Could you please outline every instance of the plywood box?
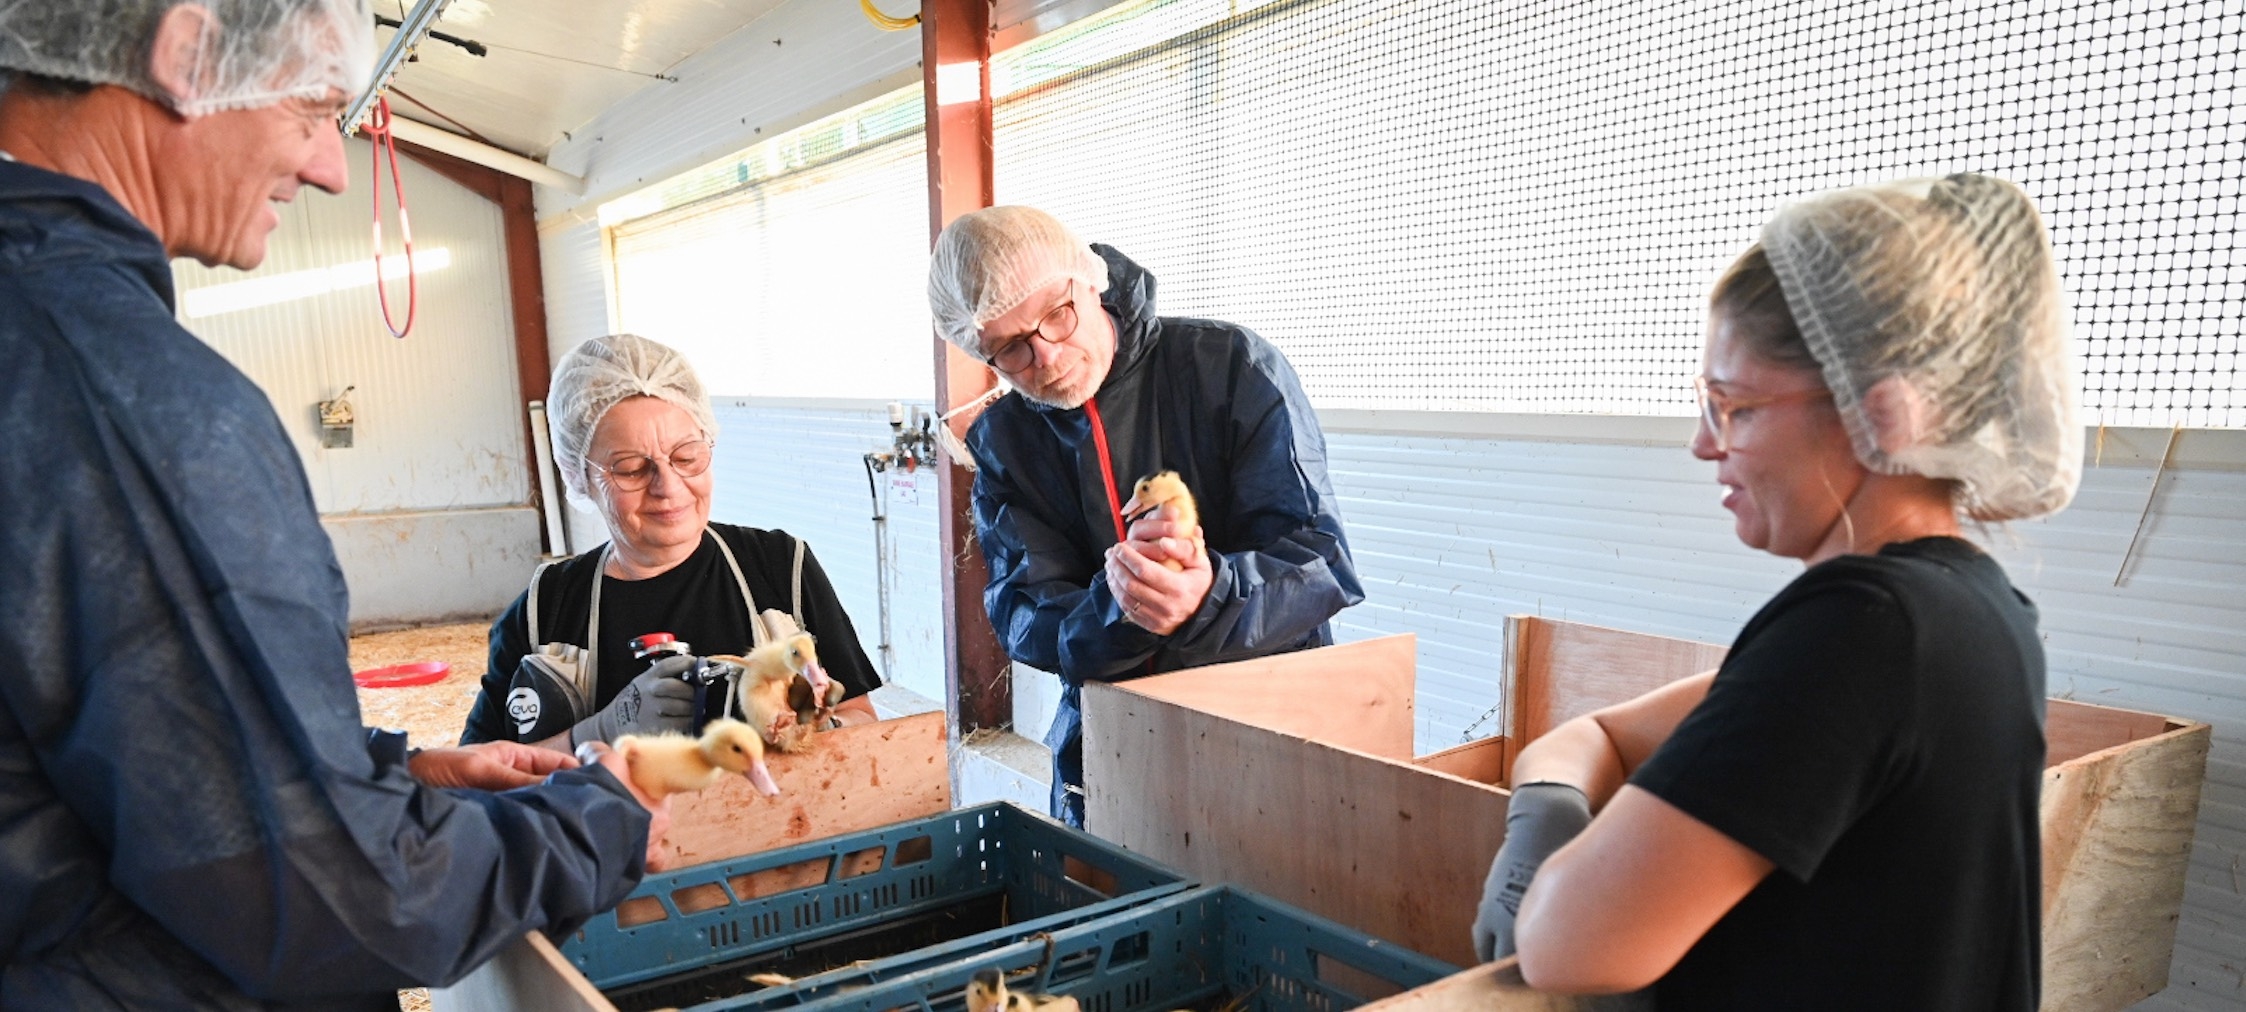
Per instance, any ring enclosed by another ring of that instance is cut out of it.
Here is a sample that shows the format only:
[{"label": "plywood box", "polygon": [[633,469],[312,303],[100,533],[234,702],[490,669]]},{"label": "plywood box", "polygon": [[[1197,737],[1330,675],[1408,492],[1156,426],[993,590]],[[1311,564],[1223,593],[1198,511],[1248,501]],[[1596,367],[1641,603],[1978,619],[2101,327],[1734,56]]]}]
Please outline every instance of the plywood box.
[{"label": "plywood box", "polygon": [[[719,861],[949,811],[950,801],[945,714],[939,711],[833,730],[817,735],[818,748],[802,754],[769,753],[768,764],[783,793],[771,799],[757,794],[743,778],[727,777],[708,791],[673,798],[670,843],[673,869]],[[499,1012],[503,1010],[615,1012],[614,1008],[544,936],[533,932],[455,985],[430,991],[434,1012]]]},{"label": "plywood box", "polygon": [[[1471,965],[1469,930],[1487,866],[1502,839],[1510,762],[1520,746],[1565,720],[1720,664],[1722,646],[1527,617],[1509,619],[1502,666],[1509,710],[1505,734],[1422,757],[1412,755],[1414,638],[1399,636],[1086,688],[1087,826],[1092,831],[1207,882],[1236,883],[1440,959]],[[2048,767],[2043,795],[2045,1009],[2117,1010],[2165,987],[2211,729],[2206,724],[2053,699],[2047,712]],[[1472,970],[1444,990],[1426,989],[1382,1004],[1448,1003],[1467,993],[1485,1010],[1577,1007]],[[1437,1012],[1415,1006],[1386,1012]]]}]

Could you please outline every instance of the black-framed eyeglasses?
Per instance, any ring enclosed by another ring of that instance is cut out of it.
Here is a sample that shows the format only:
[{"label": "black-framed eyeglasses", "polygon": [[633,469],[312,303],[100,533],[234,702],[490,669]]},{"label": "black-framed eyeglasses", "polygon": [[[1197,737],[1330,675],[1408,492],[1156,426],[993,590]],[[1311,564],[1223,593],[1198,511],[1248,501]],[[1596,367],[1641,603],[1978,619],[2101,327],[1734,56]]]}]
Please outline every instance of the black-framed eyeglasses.
[{"label": "black-framed eyeglasses", "polygon": [[1705,377],[1695,376],[1694,385],[1702,422],[1715,437],[1716,448],[1719,453],[1728,453],[1732,447],[1731,434],[1735,414],[1761,407],[1831,398],[1831,390],[1824,388],[1807,389],[1757,398],[1734,398],[1712,387]]},{"label": "black-framed eyeglasses", "polygon": [[1016,337],[996,350],[985,355],[985,361],[1000,370],[1011,373],[1023,370],[1034,362],[1035,356],[1031,341],[1036,339],[1055,344],[1063,343],[1073,337],[1079,323],[1075,292],[1077,281],[1071,278],[1062,301],[1047,311],[1032,330]]},{"label": "black-framed eyeglasses", "polygon": [[619,491],[641,491],[652,482],[660,465],[668,465],[676,475],[683,478],[697,476],[707,471],[714,455],[714,441],[703,436],[680,442],[658,458],[636,453],[620,455],[607,464],[591,461],[587,462],[610,488]]}]

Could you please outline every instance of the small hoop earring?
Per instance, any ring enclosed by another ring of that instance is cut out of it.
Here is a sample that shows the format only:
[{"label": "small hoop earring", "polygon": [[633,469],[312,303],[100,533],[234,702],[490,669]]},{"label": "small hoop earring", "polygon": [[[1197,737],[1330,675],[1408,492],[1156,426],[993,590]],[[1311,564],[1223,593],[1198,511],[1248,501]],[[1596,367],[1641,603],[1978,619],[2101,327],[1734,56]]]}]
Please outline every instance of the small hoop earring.
[{"label": "small hoop earring", "polygon": [[1842,499],[1830,482],[1829,475],[1820,463],[1820,480],[1832,498],[1840,508],[1840,516],[1845,528],[1847,543],[1846,552],[1854,555],[1856,544],[1856,534],[1846,501]]}]

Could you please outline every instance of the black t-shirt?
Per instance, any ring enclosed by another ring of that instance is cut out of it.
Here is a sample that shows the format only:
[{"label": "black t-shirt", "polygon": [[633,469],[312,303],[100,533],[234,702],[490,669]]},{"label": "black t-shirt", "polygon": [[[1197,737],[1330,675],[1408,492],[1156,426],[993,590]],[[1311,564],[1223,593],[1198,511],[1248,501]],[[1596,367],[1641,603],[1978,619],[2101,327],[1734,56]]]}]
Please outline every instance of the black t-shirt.
[{"label": "black t-shirt", "polygon": [[2033,1010],[2039,997],[2041,885],[2038,802],[2044,759],[2045,668],[2034,605],[2012,587],[1997,562],[1960,539],[1932,538],[1888,546],[1876,556],[1846,556],[1813,566],[1777,595],[1744,627],[1703,701],[1630,780],[1772,861],[1777,869],[1713,927],[1657,985],[1658,1005],[1666,1009]]},{"label": "black t-shirt", "polygon": [[[670,632],[698,655],[747,653],[752,647],[751,619],[734,576],[715,540],[707,535],[695,553],[673,569],[643,580],[622,580],[598,573],[601,551],[588,552],[547,568],[539,579],[541,641],[584,646],[594,577],[603,580],[595,707],[604,706],[648,665],[632,656],[630,640],[650,632]],[[802,576],[802,622],[817,639],[820,664],[847,689],[845,699],[861,696],[882,684],[821,566],[806,547]],[[512,739],[511,722],[504,709],[510,679],[529,648],[526,589],[492,625],[487,671],[461,737],[462,743]],[[710,524],[732,550],[759,610],[797,611],[792,592],[795,539],[786,532]]]}]

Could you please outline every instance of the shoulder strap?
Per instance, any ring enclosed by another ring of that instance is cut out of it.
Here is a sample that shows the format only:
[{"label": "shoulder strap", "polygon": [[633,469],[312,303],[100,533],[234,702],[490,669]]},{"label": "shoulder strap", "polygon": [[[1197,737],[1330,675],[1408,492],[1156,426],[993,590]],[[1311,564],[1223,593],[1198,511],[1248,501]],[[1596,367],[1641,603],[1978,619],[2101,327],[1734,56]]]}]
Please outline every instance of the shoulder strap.
[{"label": "shoulder strap", "polygon": [[551,567],[561,560],[549,560],[538,565],[530,578],[525,609],[528,635],[527,643],[531,652],[535,652],[540,642],[540,626],[539,595],[543,574]]},{"label": "shoulder strap", "polygon": [[748,614],[752,640],[752,648],[764,646],[768,637],[759,618],[759,610],[742,570],[726,539],[713,528],[706,528],[707,532],[716,542],[735,579]]},{"label": "shoulder strap", "polygon": [[[570,679],[569,687],[576,691],[576,699],[572,701],[573,720],[587,714],[597,688],[597,652],[595,648],[599,617],[601,569],[605,568],[606,550],[597,560],[585,648],[565,670]],[[569,559],[555,559],[540,563],[534,571],[528,586],[525,610],[528,656],[538,656],[546,645],[541,638],[540,588],[545,571]]]},{"label": "shoulder strap", "polygon": [[589,605],[588,623],[584,639],[585,651],[583,661],[578,670],[578,681],[581,692],[590,705],[597,697],[599,678],[597,669],[602,593],[606,578],[606,564],[614,550],[614,540],[603,545],[595,561]]},{"label": "shoulder strap", "polygon": [[795,537],[794,542],[791,595],[793,616],[799,629],[806,629],[803,613],[802,575],[806,551],[806,543],[799,537]]}]

